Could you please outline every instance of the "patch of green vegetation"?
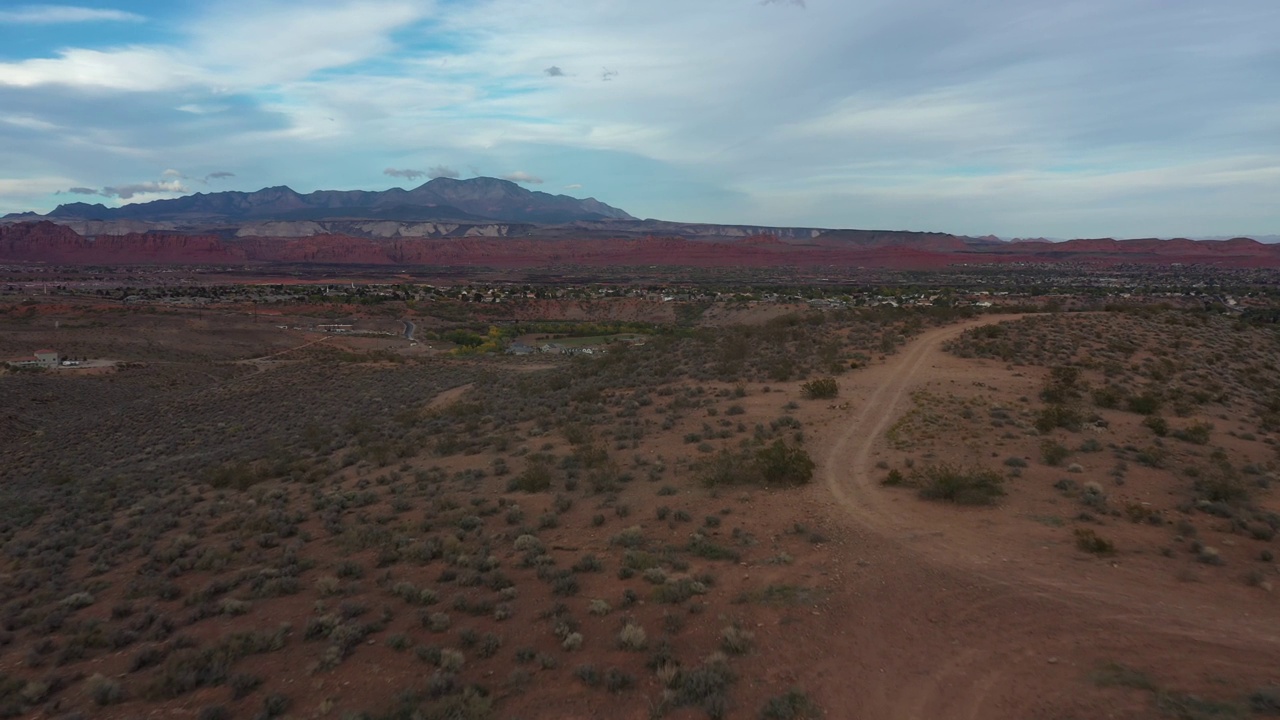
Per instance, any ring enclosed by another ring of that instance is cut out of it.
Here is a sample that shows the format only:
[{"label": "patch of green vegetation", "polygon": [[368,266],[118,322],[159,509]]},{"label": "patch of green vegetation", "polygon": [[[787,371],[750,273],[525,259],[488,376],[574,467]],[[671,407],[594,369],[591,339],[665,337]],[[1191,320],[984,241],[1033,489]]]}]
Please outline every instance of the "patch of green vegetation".
[{"label": "patch of green vegetation", "polygon": [[919,494],[923,499],[951,502],[956,504],[974,506],[995,504],[999,498],[1006,494],[1003,488],[1004,477],[995,471],[975,467],[965,468],[948,464],[939,464],[921,468],[913,473],[912,484],[919,488]]},{"label": "patch of green vegetation", "polygon": [[754,452],[745,451],[736,453],[723,451],[702,464],[700,477],[702,484],[708,487],[723,485],[772,485],[795,486],[806,484],[811,481],[815,463],[803,448],[791,446],[779,439],[769,445]]},{"label": "patch of green vegetation", "polygon": [[801,389],[805,397],[809,399],[829,399],[837,397],[839,392],[839,386],[837,380],[833,377],[824,377],[812,380],[803,384]]}]

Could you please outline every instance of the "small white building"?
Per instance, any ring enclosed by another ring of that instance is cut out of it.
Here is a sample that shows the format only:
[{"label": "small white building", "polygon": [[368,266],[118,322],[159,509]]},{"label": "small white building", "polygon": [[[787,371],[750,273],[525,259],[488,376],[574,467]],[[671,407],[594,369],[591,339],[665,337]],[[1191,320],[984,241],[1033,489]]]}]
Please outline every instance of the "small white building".
[{"label": "small white building", "polygon": [[9,359],[6,363],[14,367],[37,368],[41,368],[50,369],[58,367],[60,358],[56,351],[47,349],[42,349],[35,352],[33,356]]}]

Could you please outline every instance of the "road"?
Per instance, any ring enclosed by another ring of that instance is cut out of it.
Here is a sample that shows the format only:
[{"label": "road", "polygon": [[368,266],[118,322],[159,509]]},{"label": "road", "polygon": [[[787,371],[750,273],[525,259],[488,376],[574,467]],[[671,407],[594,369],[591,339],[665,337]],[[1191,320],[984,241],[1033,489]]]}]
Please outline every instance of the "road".
[{"label": "road", "polygon": [[414,335],[416,331],[416,325],[411,320],[405,319],[401,319],[405,327],[404,332],[405,338],[412,342],[415,341]]},{"label": "road", "polygon": [[884,364],[858,375],[850,414],[836,420],[820,472],[837,511],[849,520],[851,555],[839,564],[859,581],[846,587],[840,615],[862,619],[856,627],[862,652],[842,660],[851,673],[832,689],[876,717],[903,720],[950,718],[970,720],[1043,715],[1042,698],[1057,697],[1056,710],[1066,708],[1071,685],[1103,661],[1122,661],[1166,675],[1189,667],[1230,677],[1280,657],[1279,614],[1264,599],[1226,602],[1231,593],[1217,594],[1211,586],[1170,589],[1173,570],[1144,571],[1141,557],[1121,555],[1111,564],[1080,558],[1070,551],[1030,542],[1016,531],[1018,519],[1007,507],[973,510],[925,503],[906,490],[881,487],[874,464],[888,428],[913,406],[912,390],[948,378],[999,380],[1005,370],[951,358],[941,346],[968,328],[1010,319],[990,317],[924,332]]}]

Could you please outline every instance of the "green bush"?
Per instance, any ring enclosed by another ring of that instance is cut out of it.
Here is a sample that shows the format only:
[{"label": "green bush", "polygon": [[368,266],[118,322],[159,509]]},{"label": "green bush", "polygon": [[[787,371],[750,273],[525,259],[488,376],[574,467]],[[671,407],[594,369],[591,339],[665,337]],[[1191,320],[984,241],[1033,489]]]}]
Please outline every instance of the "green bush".
[{"label": "green bush", "polygon": [[802,385],[802,391],[805,397],[809,399],[828,399],[837,397],[839,390],[839,386],[837,380],[832,377],[823,377],[807,382]]},{"label": "green bush", "polygon": [[999,472],[978,468],[963,469],[957,466],[943,464],[922,468],[914,474],[913,483],[919,487],[919,495],[925,499],[951,502],[962,505],[992,505],[1004,494],[1003,479]]},{"label": "green bush", "polygon": [[756,452],[755,462],[765,483],[787,485],[792,486],[806,484],[811,481],[815,464],[807,452],[801,448],[787,446],[781,439]]}]

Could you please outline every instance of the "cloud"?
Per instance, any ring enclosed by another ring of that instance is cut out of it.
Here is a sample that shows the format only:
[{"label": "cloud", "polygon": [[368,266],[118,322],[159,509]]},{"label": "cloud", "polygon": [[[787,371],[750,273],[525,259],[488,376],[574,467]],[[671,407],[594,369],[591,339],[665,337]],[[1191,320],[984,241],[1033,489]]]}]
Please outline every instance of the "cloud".
[{"label": "cloud", "polygon": [[210,180],[231,178],[236,176],[234,173],[225,171],[216,171],[206,175],[203,179],[207,182]]},{"label": "cloud", "polygon": [[[1278,181],[1271,170],[1214,171],[1206,159],[1280,156],[1271,65],[1279,7],[1274,0],[1242,0],[1209,14],[1194,3],[1165,3],[1158,14],[1139,3],[817,2],[738,0],[566,3],[562,0],[224,0],[210,3],[173,3],[162,24],[35,28],[0,57],[0,171],[16,180],[58,179],[45,190],[0,194],[0,206],[50,204],[53,192],[74,185],[105,185],[124,177],[200,183],[157,174],[155,168],[213,169],[237,157],[237,173],[257,184],[308,183],[308,189],[339,187],[369,172],[368,157],[448,158],[454,168],[487,174],[536,166],[545,178],[575,178],[604,200],[648,215],[693,221],[930,228],[1003,235],[1216,234],[1279,226]],[[1132,205],[1086,189],[1140,181],[1144,195]],[[1175,186],[1141,173],[1183,167],[1199,185]],[[150,7],[138,1],[62,0],[88,6]],[[30,9],[21,4],[60,0],[0,0],[0,16]],[[742,53],[742,47],[786,47],[786,53]],[[606,83],[607,68],[627,72]]]},{"label": "cloud", "polygon": [[147,182],[105,187],[98,193],[104,197],[128,200],[138,195],[153,194],[164,194],[187,193],[188,189],[178,180],[168,180],[170,181]]},{"label": "cloud", "polygon": [[567,185],[562,189],[571,190],[576,190],[581,189],[584,185],[577,183]]},{"label": "cloud", "polygon": [[61,85],[102,90],[139,92],[174,90],[214,79],[206,72],[170,48],[127,47],[109,51],[76,48],[61,50],[57,58],[32,58],[16,62],[0,63],[0,86],[30,88],[45,85]]},{"label": "cloud", "polygon": [[[339,68],[392,51],[391,33],[427,16],[426,4],[412,0],[351,0],[308,4],[304,13],[289,3],[262,3],[249,10],[240,2],[208,3],[209,9],[190,23],[190,41],[184,45],[129,45],[103,50],[72,48],[59,50],[56,57],[39,57],[0,64],[0,86],[34,87],[46,84],[119,91],[168,91],[200,87],[239,90],[298,80],[318,71]],[[190,111],[200,108],[198,104],[185,104]],[[289,27],[289,33],[278,32],[281,27]]]},{"label": "cloud", "polygon": [[98,195],[99,191],[95,188],[81,187],[72,187],[64,191],[59,191],[59,194],[64,193],[78,195]]},{"label": "cloud", "polygon": [[428,174],[425,171],[413,169],[402,169],[388,168],[383,171],[384,175],[412,180],[420,179]]},{"label": "cloud", "polygon": [[146,18],[133,13],[110,9],[100,9],[71,6],[47,5],[28,5],[9,10],[0,10],[0,24],[55,24],[110,21],[119,22],[143,22]]},{"label": "cloud", "polygon": [[523,171],[517,171],[500,177],[501,179],[513,182],[527,184],[542,184],[544,181],[540,178]]},{"label": "cloud", "polygon": [[459,171],[450,167],[441,165],[437,165],[428,169],[427,174],[430,179],[443,178],[455,179],[460,177]]}]

